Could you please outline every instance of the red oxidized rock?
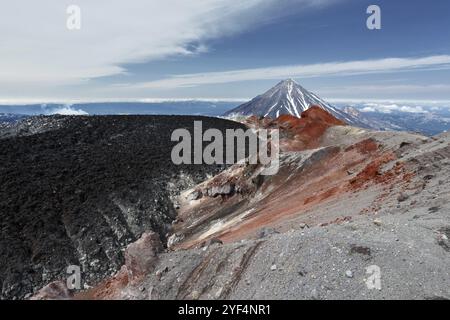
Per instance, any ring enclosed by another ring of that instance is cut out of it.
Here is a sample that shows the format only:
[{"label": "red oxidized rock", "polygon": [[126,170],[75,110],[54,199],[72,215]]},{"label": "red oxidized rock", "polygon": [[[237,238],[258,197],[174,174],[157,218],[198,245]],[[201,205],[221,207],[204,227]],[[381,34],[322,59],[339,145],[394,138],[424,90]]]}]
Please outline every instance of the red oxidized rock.
[{"label": "red oxidized rock", "polygon": [[49,284],[38,291],[34,296],[29,299],[31,300],[68,300],[72,298],[72,296],[65,283],[61,281],[54,281]]},{"label": "red oxidized rock", "polygon": [[300,118],[290,115],[280,115],[271,125],[279,128],[283,134],[280,143],[282,151],[301,151],[301,150],[318,148],[320,145],[320,139],[327,129],[333,126],[342,126],[346,125],[344,122],[336,118],[325,110],[317,106],[313,106],[302,113]]},{"label": "red oxidized rock", "polygon": [[127,268],[130,278],[133,279],[143,276],[152,270],[157,260],[157,256],[163,249],[159,236],[159,235],[153,232],[149,232],[143,234],[140,239],[133,243],[128,246],[125,252],[125,264]]}]

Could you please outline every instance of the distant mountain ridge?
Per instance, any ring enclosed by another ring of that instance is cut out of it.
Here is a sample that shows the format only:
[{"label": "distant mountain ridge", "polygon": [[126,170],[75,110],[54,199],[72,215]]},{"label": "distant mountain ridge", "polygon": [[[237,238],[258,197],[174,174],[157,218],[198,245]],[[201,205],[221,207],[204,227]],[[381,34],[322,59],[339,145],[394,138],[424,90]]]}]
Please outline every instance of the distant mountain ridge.
[{"label": "distant mountain ridge", "polygon": [[0,124],[3,123],[12,123],[27,117],[28,116],[20,114],[4,113],[0,113]]},{"label": "distant mountain ridge", "polygon": [[80,115],[84,114],[95,115],[123,115],[127,114],[146,115],[192,115],[219,116],[228,110],[235,107],[240,102],[221,100],[199,100],[194,99],[190,100],[176,101],[142,102],[138,101],[132,102],[92,102],[68,104],[58,103],[35,104],[29,105],[0,105],[0,114],[45,115],[57,114],[70,115]]},{"label": "distant mountain ridge", "polygon": [[347,106],[341,109],[355,118],[366,128],[382,131],[403,131],[418,132],[425,135],[432,136],[450,130],[450,113],[444,109],[439,111],[433,110],[429,108],[424,111],[419,113],[394,111],[388,113],[375,111],[365,112],[361,112],[358,108]]}]

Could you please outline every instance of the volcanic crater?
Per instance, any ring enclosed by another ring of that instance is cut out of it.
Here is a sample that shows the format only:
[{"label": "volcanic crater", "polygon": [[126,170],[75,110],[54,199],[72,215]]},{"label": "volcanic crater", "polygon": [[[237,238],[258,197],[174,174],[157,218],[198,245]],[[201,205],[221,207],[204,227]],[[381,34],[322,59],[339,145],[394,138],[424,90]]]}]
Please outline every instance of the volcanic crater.
[{"label": "volcanic crater", "polygon": [[6,126],[0,133],[0,257],[0,286],[2,299],[22,298],[48,283],[65,275],[68,265],[80,265],[83,271],[84,280],[91,285],[112,274],[124,263],[123,250],[128,244],[138,239],[144,231],[155,231],[164,243],[176,215],[176,204],[172,201],[178,191],[194,185],[223,170],[225,166],[209,165],[174,165],[171,160],[171,150],[175,143],[171,141],[171,134],[175,129],[182,128],[192,131],[194,121],[202,121],[204,131],[210,128],[222,130],[244,128],[241,124],[216,118],[181,116],[40,116],[23,120],[16,125]]}]

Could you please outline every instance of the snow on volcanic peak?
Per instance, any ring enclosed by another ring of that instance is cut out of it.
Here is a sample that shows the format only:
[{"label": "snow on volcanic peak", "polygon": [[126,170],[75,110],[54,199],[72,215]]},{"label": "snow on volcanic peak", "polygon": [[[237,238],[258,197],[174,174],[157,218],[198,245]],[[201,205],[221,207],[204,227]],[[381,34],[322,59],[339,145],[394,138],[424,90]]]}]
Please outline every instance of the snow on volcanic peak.
[{"label": "snow on volcanic peak", "polygon": [[314,105],[318,106],[332,114],[338,118],[351,124],[353,123],[352,118],[344,112],[334,107],[313,93],[307,90],[291,79],[287,79],[278,83],[278,84],[263,94],[256,97],[250,101],[241,105],[234,109],[227,112],[225,116],[234,115],[255,115],[274,118],[278,118],[280,115],[289,114],[297,117],[301,117],[301,113],[305,111]]}]

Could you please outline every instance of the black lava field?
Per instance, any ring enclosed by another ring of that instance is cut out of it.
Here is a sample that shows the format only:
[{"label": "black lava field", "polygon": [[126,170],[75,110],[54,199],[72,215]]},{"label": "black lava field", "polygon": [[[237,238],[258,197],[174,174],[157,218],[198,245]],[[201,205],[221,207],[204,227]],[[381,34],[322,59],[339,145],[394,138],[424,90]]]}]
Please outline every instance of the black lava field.
[{"label": "black lava field", "polygon": [[0,139],[0,257],[0,298],[21,298],[40,289],[45,283],[65,277],[66,268],[70,265],[80,265],[84,282],[94,284],[118,270],[123,263],[123,248],[147,230],[158,232],[163,242],[176,215],[176,205],[170,199],[171,195],[193,183],[199,182],[224,168],[216,165],[174,165],[171,160],[171,149],[177,142],[171,142],[171,133],[178,128],[185,128],[193,132],[194,120],[203,120],[203,129],[216,128],[221,130],[243,128],[239,123],[214,118],[183,116],[50,116],[31,119],[33,132],[26,132],[26,125],[21,124],[20,132],[12,135],[11,130]]}]

